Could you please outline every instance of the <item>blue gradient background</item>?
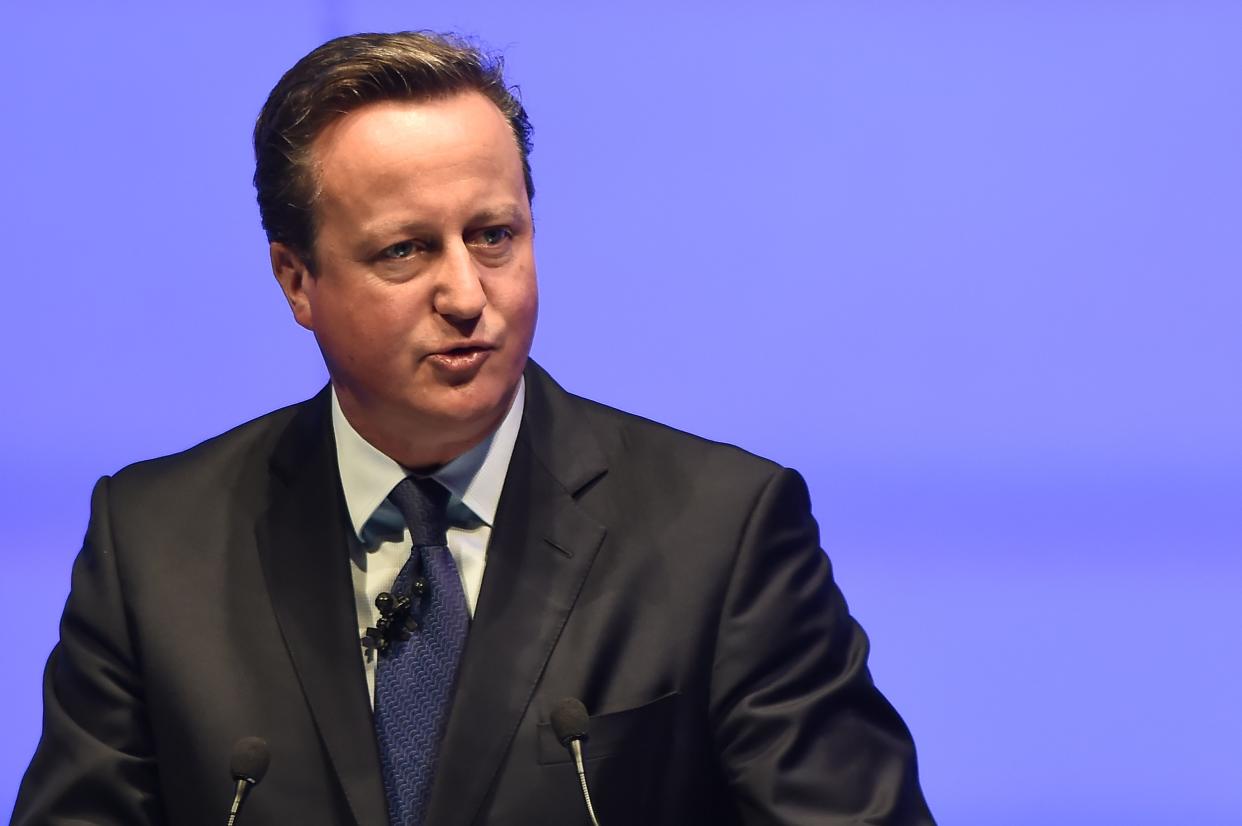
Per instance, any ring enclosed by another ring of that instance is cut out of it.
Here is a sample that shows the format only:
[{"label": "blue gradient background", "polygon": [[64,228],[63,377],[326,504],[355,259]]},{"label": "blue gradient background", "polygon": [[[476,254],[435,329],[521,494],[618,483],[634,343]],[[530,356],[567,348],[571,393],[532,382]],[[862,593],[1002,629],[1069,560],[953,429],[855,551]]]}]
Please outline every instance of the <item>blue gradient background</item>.
[{"label": "blue gradient background", "polygon": [[1242,4],[1235,2],[730,2],[586,4],[351,1],[168,3],[10,4],[0,12],[3,29],[2,374],[5,391],[0,508],[1,812],[7,812],[38,735],[41,667],[53,642],[94,479],[132,461],[181,449],[264,411],[311,395],[326,378],[311,337],[292,323],[269,272],[251,186],[250,126],[269,88],[298,57],[329,36],[365,29],[430,28],[471,32],[504,52],[534,121],[542,312],[534,355],[573,391],[767,455],[805,473],[840,582],[873,641],[873,673],[916,733],[927,797],[944,824],[1242,824],[1242,517],[1242,243]]}]

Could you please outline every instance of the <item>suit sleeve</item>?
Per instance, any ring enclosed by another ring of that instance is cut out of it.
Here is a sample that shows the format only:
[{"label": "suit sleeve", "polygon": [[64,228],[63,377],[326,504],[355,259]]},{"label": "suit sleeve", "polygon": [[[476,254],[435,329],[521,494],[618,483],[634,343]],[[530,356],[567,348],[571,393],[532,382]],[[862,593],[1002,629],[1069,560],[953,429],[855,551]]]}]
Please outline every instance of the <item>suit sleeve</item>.
[{"label": "suit sleeve", "polygon": [[51,654],[44,675],[44,719],[41,740],[21,785],[12,820],[13,826],[62,826],[69,824],[113,824],[131,826],[162,823],[152,739],[146,719],[137,652],[132,638],[111,530],[108,477],[98,481],[93,493],[90,522],[83,548],[74,565],[71,591],[61,621],[59,643]]},{"label": "suit sleeve", "polygon": [[723,769],[734,789],[742,821],[750,826],[773,824],[858,824],[921,825],[933,823],[919,787],[913,741],[902,720],[873,684],[866,665],[869,641],[849,613],[821,548],[805,484],[797,473],[784,469],[773,476],[759,496],[743,532],[725,600],[713,663],[711,713]]}]

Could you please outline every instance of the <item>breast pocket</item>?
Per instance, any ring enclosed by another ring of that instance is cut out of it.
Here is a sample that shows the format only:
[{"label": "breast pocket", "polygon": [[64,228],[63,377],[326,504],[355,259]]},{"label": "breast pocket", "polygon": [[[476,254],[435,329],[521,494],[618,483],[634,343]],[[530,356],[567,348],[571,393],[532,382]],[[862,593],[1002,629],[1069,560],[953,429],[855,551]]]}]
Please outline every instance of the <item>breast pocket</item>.
[{"label": "breast pocket", "polygon": [[[672,692],[640,705],[590,716],[584,748],[584,755],[588,761],[622,752],[640,751],[663,731],[667,732],[673,721],[678,692]],[[569,752],[558,740],[550,723],[541,723],[538,727],[538,761],[545,765],[573,762]]]},{"label": "breast pocket", "polygon": [[[679,693],[673,692],[637,706],[590,715],[584,750],[587,777],[595,809],[602,823],[639,823],[651,816],[655,802],[652,798],[669,752],[666,746],[675,724]],[[565,776],[565,780],[576,785],[576,775],[570,753],[558,740],[549,722],[538,726],[538,760],[549,772]]]}]

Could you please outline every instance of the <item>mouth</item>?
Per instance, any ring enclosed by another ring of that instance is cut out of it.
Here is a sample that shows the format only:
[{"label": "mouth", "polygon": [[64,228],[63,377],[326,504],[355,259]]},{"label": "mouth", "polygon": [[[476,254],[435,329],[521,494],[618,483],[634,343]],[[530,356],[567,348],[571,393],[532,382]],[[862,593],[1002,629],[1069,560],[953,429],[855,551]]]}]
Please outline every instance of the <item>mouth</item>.
[{"label": "mouth", "polygon": [[468,342],[462,345],[435,352],[427,356],[427,360],[438,369],[447,373],[465,375],[477,371],[487,359],[495,348],[490,345]]}]

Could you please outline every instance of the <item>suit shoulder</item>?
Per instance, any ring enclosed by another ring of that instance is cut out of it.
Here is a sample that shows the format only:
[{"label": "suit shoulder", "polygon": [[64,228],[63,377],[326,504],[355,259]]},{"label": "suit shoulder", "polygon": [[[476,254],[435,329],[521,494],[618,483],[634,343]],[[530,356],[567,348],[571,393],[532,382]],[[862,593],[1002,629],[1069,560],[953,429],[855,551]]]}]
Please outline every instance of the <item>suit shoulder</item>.
[{"label": "suit shoulder", "polygon": [[572,396],[582,416],[587,420],[605,452],[613,459],[623,459],[626,464],[637,464],[655,471],[677,468],[679,477],[687,468],[692,468],[696,477],[703,479],[716,475],[738,482],[748,479],[762,485],[784,469],[782,465],[730,443],[711,440],[641,416],[581,397]]},{"label": "suit shoulder", "polygon": [[640,537],[638,544],[654,550],[694,546],[696,564],[718,564],[717,572],[727,571],[751,524],[766,524],[815,531],[806,483],[797,472],[731,444],[711,440],[602,404],[568,394],[558,411],[565,417],[555,430],[562,437],[559,446],[576,459],[579,453],[597,449],[602,455],[588,465],[601,471],[577,501],[600,523],[618,529],[617,536]]},{"label": "suit shoulder", "polygon": [[299,414],[318,402],[317,398],[280,408],[239,425],[177,453],[133,463],[116,472],[112,477],[110,486],[114,496],[145,495],[157,494],[161,491],[177,491],[190,487],[209,486],[216,489],[225,477],[236,477],[250,471],[263,469],[282,435]]}]

